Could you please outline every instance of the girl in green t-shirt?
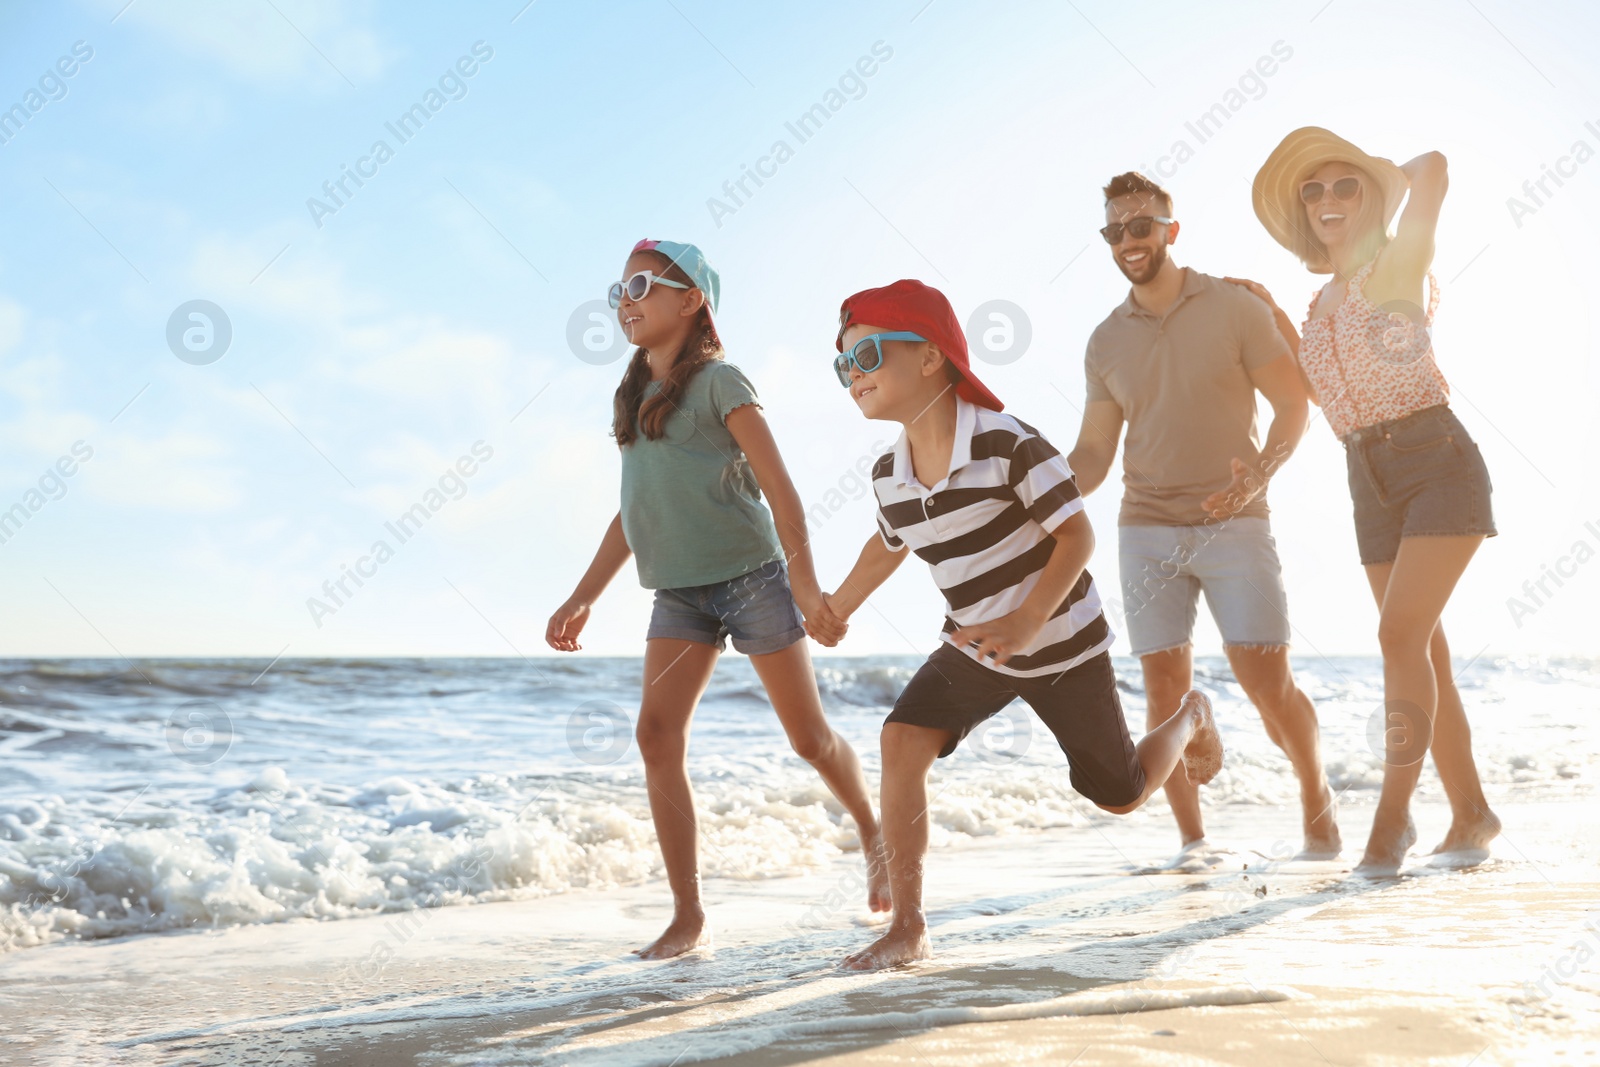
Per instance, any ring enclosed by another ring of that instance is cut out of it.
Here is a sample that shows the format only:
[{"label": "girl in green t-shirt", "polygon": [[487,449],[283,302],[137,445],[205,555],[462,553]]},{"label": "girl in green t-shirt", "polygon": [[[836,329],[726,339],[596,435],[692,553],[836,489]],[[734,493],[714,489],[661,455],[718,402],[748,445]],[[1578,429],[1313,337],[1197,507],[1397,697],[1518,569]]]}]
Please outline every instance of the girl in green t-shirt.
[{"label": "girl in green t-shirt", "polygon": [[645,767],[650,806],[674,900],[674,917],[662,936],[636,953],[651,960],[679,955],[705,942],[707,932],[699,885],[696,817],[685,758],[691,718],[728,637],[751,661],[796,753],[813,765],[857,825],[867,865],[868,906],[877,913],[891,908],[879,826],[857,755],[826,721],[805,638],[808,632],[832,645],[846,628],[828,607],[814,572],[803,509],[748,378],[725,360],[713,318],[721,281],[695,245],[646,240],[636,245],[610,295],[622,329],[635,348],[614,398],[612,433],[622,451],[622,506],[575,591],[549,620],[546,642],[557,651],[574,651],[594,601],[633,555],[644,587],[656,590],[644,661],[645,683],[635,731]]}]

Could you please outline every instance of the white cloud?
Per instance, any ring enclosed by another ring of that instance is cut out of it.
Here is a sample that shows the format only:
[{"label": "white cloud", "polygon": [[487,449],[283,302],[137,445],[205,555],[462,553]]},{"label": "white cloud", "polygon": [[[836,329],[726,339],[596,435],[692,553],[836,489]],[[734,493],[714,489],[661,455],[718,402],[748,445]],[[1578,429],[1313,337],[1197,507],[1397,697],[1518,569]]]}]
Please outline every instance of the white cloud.
[{"label": "white cloud", "polygon": [[239,469],[222,461],[232,455],[232,446],[216,437],[184,430],[172,430],[159,437],[135,437],[124,431],[96,446],[94,472],[105,475],[88,479],[90,495],[105,501],[125,506],[185,513],[209,513],[229,509],[242,501]]},{"label": "white cloud", "polygon": [[[280,90],[302,86],[317,92],[346,79],[358,87],[381,78],[388,66],[401,53],[383,44],[366,23],[373,9],[371,4],[318,0],[273,0],[269,3],[219,4],[203,0],[164,0],[133,4],[118,20],[143,25],[185,52],[212,60],[218,68],[241,79]],[[108,11],[122,7],[126,0],[109,0]]]}]

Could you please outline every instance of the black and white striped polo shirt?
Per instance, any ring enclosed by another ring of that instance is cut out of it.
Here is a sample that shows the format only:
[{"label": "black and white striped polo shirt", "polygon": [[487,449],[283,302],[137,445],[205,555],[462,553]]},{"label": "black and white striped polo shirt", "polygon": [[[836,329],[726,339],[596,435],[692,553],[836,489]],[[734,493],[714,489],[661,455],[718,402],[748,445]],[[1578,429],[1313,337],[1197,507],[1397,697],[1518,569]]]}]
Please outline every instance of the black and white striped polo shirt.
[{"label": "black and white striped polo shirt", "polygon": [[[903,431],[893,451],[879,457],[872,472],[880,536],[894,552],[909,546],[929,567],[949,607],[941,637],[946,643],[957,626],[990,621],[1017,610],[1037,583],[1056,542],[1050,533],[1085,506],[1065,458],[1036,430],[1012,416],[975,405],[958,396],[955,439],[947,478],[930,488],[921,485],[914,474],[907,438]],[[986,667],[1015,677],[1036,677],[1069,670],[1111,647],[1114,636],[1087,568],[1033,642],[1002,664],[979,660]],[[955,646],[976,660],[975,648]]]}]

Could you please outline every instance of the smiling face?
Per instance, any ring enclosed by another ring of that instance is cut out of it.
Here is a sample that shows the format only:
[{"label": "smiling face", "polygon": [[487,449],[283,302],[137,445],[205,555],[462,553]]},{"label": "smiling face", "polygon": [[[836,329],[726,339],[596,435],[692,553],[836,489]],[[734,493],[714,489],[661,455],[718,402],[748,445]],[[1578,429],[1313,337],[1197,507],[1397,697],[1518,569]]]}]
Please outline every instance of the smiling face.
[{"label": "smiling face", "polygon": [[[1125,228],[1120,243],[1110,247],[1114,262],[1132,284],[1141,285],[1153,280],[1167,261],[1167,246],[1177,237],[1177,224],[1153,223],[1147,237],[1137,238]],[[1161,201],[1146,194],[1135,193],[1116,197],[1105,204],[1106,223],[1126,223],[1135,218],[1169,215]]]},{"label": "smiling face", "polygon": [[[850,368],[850,395],[867,418],[906,422],[929,404],[930,394],[936,394],[945,387],[944,357],[936,345],[925,341],[881,341],[884,356],[882,364],[869,374],[854,366]],[[842,339],[843,351],[848,352],[856,342],[870,335],[895,331],[888,328],[864,323],[853,323],[845,330]]]},{"label": "smiling face", "polygon": [[[620,325],[629,342],[635,346],[657,352],[675,352],[687,336],[704,296],[698,289],[680,289],[653,283],[648,293],[641,300],[633,300],[625,291],[616,313]],[[639,271],[646,271],[678,281],[684,280],[662,255],[649,251],[640,251],[631,255],[626,262],[621,280],[625,282]]]},{"label": "smiling face", "polygon": [[[1330,251],[1345,247],[1360,230],[1371,182],[1362,170],[1350,164],[1330,161],[1306,177],[1303,182],[1319,182],[1323,184],[1320,197],[1311,201],[1303,201],[1310,233]],[[1334,195],[1334,184],[1348,178],[1355,178],[1359,187],[1351,199],[1340,199]]]}]

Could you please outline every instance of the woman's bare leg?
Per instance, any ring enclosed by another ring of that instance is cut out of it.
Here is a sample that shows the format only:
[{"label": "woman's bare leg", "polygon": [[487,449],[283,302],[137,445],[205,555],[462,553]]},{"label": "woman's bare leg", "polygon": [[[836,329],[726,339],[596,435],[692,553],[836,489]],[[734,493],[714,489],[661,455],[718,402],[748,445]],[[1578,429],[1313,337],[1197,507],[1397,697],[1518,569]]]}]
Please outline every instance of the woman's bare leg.
[{"label": "woman's bare leg", "polygon": [[715,645],[659,637],[646,642],[642,700],[635,732],[644,763],[649,801],[674,901],[673,919],[661,937],[635,953],[647,959],[663,959],[681,954],[700,944],[705,932],[705,917],[701,900],[697,848],[697,824],[686,759],[691,717],[709,682],[719,653]]},{"label": "woman's bare leg", "polygon": [[891,909],[891,896],[880,825],[872,806],[865,777],[854,749],[829,725],[824,714],[807,644],[803,639],[778,652],[750,657],[796,754],[811,764],[856,823],[867,867],[869,908],[875,912],[885,912]]},{"label": "woman's bare leg", "polygon": [[[1486,801],[1471,749],[1471,732],[1459,691],[1454,681],[1454,670],[1446,636],[1441,622],[1436,625],[1429,644],[1429,656],[1435,678],[1438,699],[1431,740],[1431,752],[1452,809],[1452,825],[1433,853],[1482,852],[1499,832],[1501,823]],[[1369,582],[1381,610],[1393,563],[1367,566]]]},{"label": "woman's bare leg", "polygon": [[[1369,579],[1376,592],[1381,589],[1379,639],[1384,658],[1386,755],[1383,784],[1371,834],[1357,871],[1380,873],[1397,871],[1417,836],[1410,814],[1410,801],[1420,774],[1423,755],[1432,739],[1440,701],[1440,684],[1431,652],[1433,636],[1447,601],[1483,537],[1473,535],[1405,537],[1393,564],[1369,566]],[[1380,584],[1373,568],[1388,566],[1387,578]],[[1452,734],[1451,754],[1459,757],[1459,740]]]}]

